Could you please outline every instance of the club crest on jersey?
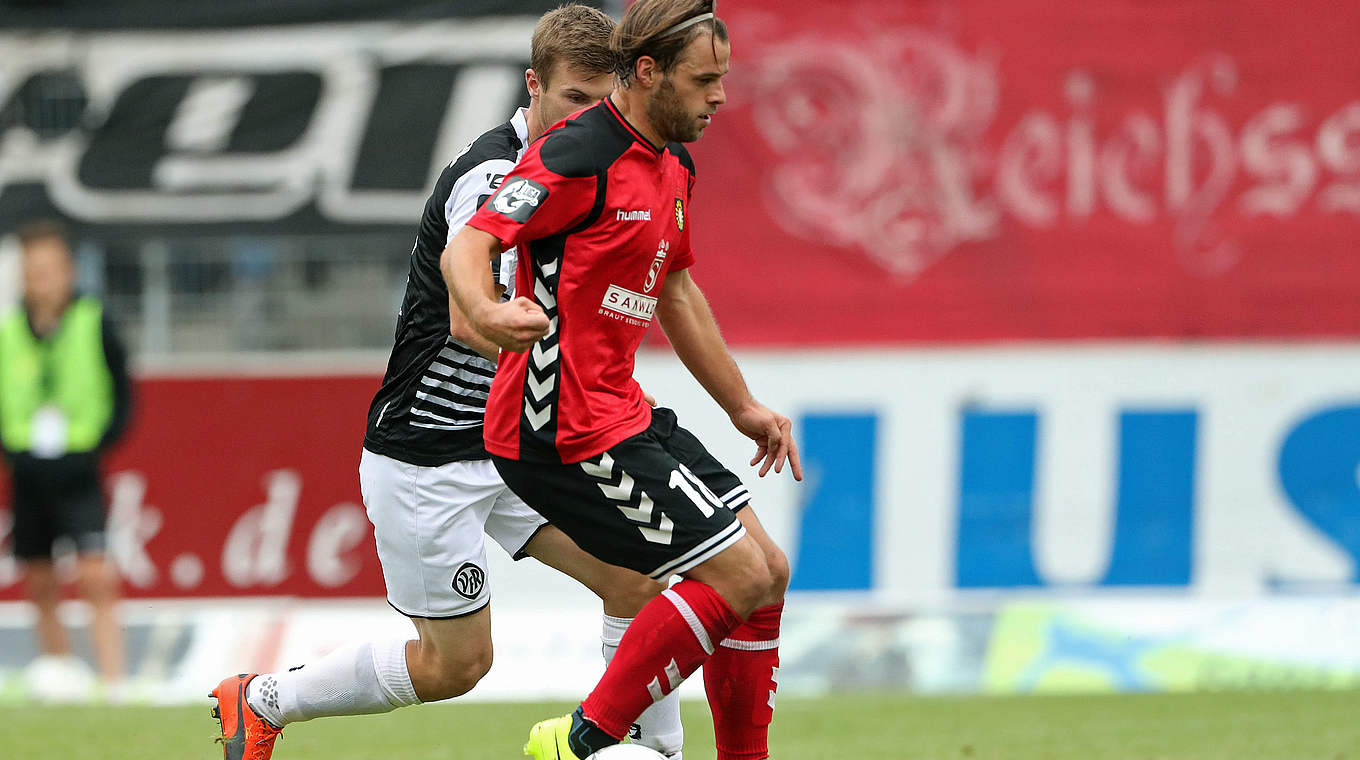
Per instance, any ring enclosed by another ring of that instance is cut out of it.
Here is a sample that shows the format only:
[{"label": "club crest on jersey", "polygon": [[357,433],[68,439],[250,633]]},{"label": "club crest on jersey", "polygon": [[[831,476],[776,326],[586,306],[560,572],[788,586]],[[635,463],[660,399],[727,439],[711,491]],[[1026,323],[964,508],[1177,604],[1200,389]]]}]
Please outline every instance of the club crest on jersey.
[{"label": "club crest on jersey", "polygon": [[678,197],[675,199],[674,212],[678,231],[683,231],[685,223],[684,218],[684,207],[682,199]]},{"label": "club crest on jersey", "polygon": [[509,177],[490,201],[493,210],[506,216],[519,223],[525,223],[548,195],[547,187],[528,179],[515,177]]},{"label": "club crest on jersey", "polygon": [[454,590],[461,596],[470,600],[476,600],[481,593],[485,583],[485,570],[470,562],[465,562],[459,569],[455,575],[452,584]]},{"label": "club crest on jersey", "polygon": [[650,267],[644,283],[644,292],[650,293],[655,286],[662,267],[668,254],[669,244],[666,240],[662,240],[660,244]]}]

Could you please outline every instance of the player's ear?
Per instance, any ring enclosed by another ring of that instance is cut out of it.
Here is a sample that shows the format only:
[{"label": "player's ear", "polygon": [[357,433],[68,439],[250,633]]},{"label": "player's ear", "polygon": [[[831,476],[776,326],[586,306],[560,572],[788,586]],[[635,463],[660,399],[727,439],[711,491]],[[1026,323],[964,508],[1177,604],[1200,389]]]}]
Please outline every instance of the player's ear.
[{"label": "player's ear", "polygon": [[538,97],[541,92],[541,84],[535,71],[531,68],[527,68],[524,73],[525,77],[526,86],[528,93],[531,98]]},{"label": "player's ear", "polygon": [[656,60],[649,56],[644,56],[639,57],[635,63],[635,68],[634,75],[639,84],[645,88],[649,88],[654,85],[657,74]]}]

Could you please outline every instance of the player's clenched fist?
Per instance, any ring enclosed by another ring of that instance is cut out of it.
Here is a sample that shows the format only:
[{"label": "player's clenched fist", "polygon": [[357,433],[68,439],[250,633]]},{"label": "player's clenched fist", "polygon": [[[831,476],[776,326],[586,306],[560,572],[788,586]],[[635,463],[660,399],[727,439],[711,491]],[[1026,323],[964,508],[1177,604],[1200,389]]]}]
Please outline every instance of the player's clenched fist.
[{"label": "player's clenched fist", "polygon": [[524,297],[517,297],[510,301],[489,306],[481,311],[477,326],[477,330],[504,350],[517,353],[525,351],[546,334],[549,328],[549,320],[542,308],[534,302]]}]

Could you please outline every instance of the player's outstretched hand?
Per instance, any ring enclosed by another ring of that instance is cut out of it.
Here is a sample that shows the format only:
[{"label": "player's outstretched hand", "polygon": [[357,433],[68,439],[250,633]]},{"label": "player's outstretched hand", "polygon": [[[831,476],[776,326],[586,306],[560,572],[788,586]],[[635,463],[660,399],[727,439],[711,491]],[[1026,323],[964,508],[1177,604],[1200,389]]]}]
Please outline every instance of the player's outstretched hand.
[{"label": "player's outstretched hand", "polygon": [[782,472],[785,462],[789,464],[794,479],[800,482],[803,478],[801,466],[796,444],[791,434],[791,420],[756,402],[732,415],[731,419],[737,429],[757,443],[757,451],[749,464],[753,466],[760,462],[759,476],[764,477],[772,467],[776,473]]},{"label": "player's outstretched hand", "polygon": [[524,297],[517,297],[510,301],[489,306],[482,311],[476,327],[487,338],[505,350],[516,353],[526,351],[548,332],[549,321],[543,309],[536,303]]}]

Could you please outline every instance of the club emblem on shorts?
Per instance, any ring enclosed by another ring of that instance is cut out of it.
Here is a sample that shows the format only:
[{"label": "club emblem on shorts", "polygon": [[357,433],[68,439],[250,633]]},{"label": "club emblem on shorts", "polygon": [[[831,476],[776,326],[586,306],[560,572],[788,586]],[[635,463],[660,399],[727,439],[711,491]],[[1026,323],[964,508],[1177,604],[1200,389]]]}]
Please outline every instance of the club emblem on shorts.
[{"label": "club emblem on shorts", "polygon": [[682,199],[676,196],[674,210],[676,222],[678,231],[683,231],[685,223],[684,220],[684,207]]},{"label": "club emblem on shorts", "polygon": [[549,193],[546,187],[531,180],[517,177],[508,178],[492,199],[490,204],[493,210],[509,217],[517,222],[524,223],[537,209]]},{"label": "club emblem on shorts", "polygon": [[453,589],[461,596],[473,601],[479,597],[485,584],[486,575],[484,570],[471,562],[466,562],[459,569],[455,575],[452,584]]}]

